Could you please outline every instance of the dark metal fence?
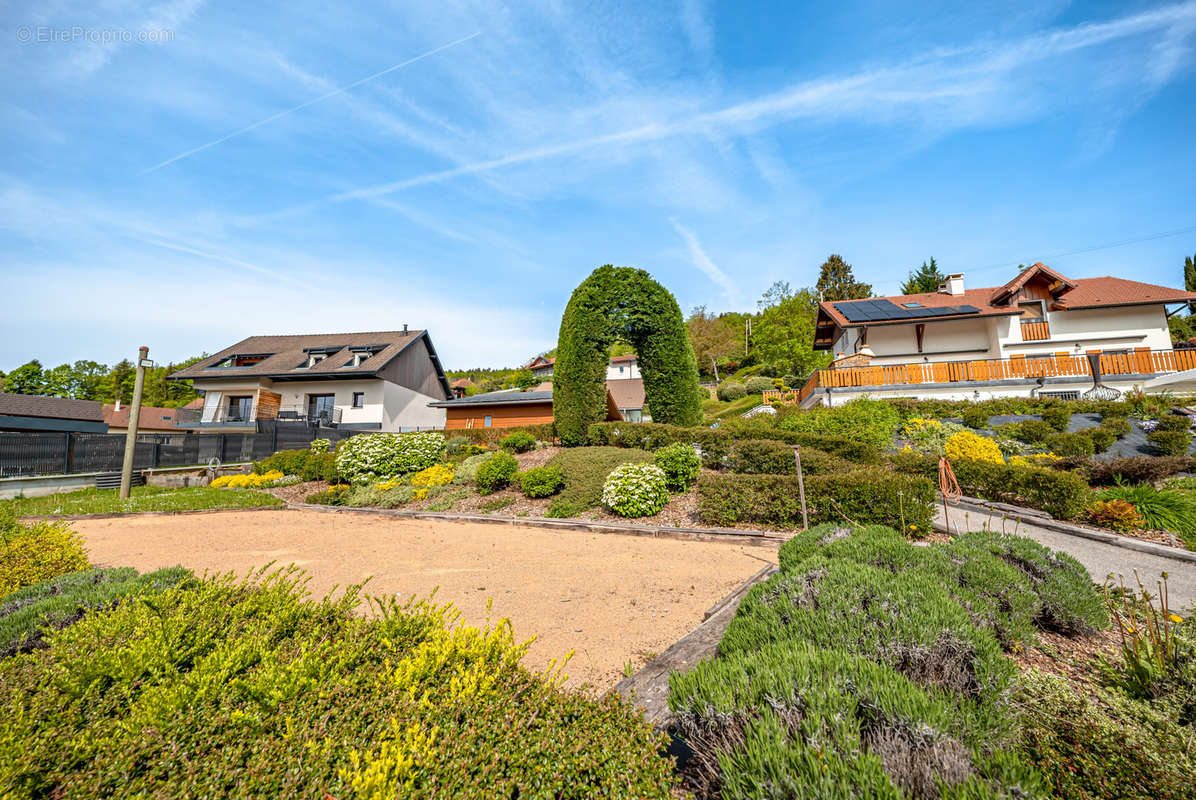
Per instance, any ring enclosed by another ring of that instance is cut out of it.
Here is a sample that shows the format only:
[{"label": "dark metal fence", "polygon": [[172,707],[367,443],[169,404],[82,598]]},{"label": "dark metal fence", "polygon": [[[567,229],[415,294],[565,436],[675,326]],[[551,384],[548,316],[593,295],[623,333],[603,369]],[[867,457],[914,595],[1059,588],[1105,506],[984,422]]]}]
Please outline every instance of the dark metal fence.
[{"label": "dark metal fence", "polygon": [[[305,425],[265,425],[259,433],[203,433],[147,434],[138,436],[134,457],[134,469],[143,469],[205,465],[215,457],[223,463],[259,460],[279,450],[306,448],[314,438],[327,438],[337,443],[356,432]],[[126,439],[125,433],[107,434],[21,432],[0,432],[0,477],[111,471],[121,470]]]}]

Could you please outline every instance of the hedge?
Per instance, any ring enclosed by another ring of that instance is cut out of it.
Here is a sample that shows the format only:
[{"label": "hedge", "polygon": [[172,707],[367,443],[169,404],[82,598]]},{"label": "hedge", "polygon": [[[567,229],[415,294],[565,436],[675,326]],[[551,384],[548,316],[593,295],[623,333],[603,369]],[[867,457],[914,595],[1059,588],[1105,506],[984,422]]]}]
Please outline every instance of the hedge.
[{"label": "hedge", "polygon": [[564,446],[585,445],[589,426],[606,418],[606,373],[611,345],[621,339],[628,341],[637,354],[643,379],[646,402],[656,420],[669,424],[694,425],[703,420],[697,364],[677,300],[645,271],[608,265],[597,268],[574,291],[562,316],[554,371],[553,412],[558,435]]},{"label": "hedge", "polygon": [[474,443],[489,446],[497,445],[504,438],[516,432],[526,432],[538,441],[552,442],[555,438],[555,428],[553,423],[545,423],[537,425],[532,425],[509,428],[485,427],[478,428],[456,429],[447,432],[454,438],[463,437]]},{"label": "hedge", "polygon": [[[878,466],[830,475],[811,475],[804,480],[809,523],[813,525],[823,522],[850,522],[854,524],[884,524],[918,535],[928,532],[934,511],[935,495],[934,484],[924,476],[900,474]],[[746,475],[706,474],[699,476],[697,487],[698,516],[705,523],[718,526],[729,526],[743,523],[784,528],[801,527],[802,518],[798,478],[786,475]]]},{"label": "hedge", "polygon": [[528,646],[516,642],[506,621],[487,629],[458,626],[456,611],[419,601],[375,600],[371,615],[357,613],[364,599],[358,586],[319,601],[307,600],[302,572],[288,570],[239,582],[230,576],[179,586],[87,616],[52,637],[50,648],[0,660],[0,785],[12,797],[405,797],[670,797],[671,763],[657,754],[666,744],[631,706],[611,695],[598,701],[562,688],[558,676],[535,674],[519,664]]},{"label": "hedge", "polygon": [[768,439],[820,450],[857,463],[873,463],[878,460],[879,452],[866,442],[801,432],[781,430],[770,426],[748,424],[715,428],[683,427],[653,423],[604,422],[590,425],[589,439],[592,444],[653,450],[678,442],[697,446],[701,451],[704,466],[714,469],[723,468],[735,441],[750,439]]},{"label": "hedge", "polygon": [[[1092,497],[1087,482],[1080,475],[1047,467],[1012,465],[960,460],[951,462],[952,469],[964,493],[978,498],[1043,510],[1059,519],[1080,519]],[[888,461],[897,471],[907,474],[919,474],[938,482],[938,457],[903,451],[888,456]]]},{"label": "hedge", "polygon": [[1133,484],[1146,483],[1153,483],[1181,472],[1191,471],[1196,461],[1188,456],[1158,457],[1138,456],[1137,457],[1119,458],[1106,461],[1089,458],[1067,459],[1052,464],[1056,469],[1077,470],[1087,476],[1088,481],[1095,486],[1103,486],[1112,485],[1120,481]]}]

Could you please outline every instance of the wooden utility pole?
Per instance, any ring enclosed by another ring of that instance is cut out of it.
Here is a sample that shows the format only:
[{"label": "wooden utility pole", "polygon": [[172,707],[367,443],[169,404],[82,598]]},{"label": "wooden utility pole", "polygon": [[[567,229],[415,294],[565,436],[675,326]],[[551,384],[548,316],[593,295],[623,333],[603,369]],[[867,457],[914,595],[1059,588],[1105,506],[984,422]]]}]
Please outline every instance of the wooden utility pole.
[{"label": "wooden utility pole", "polygon": [[714,371],[714,375],[717,383],[719,382],[719,377],[718,373],[717,364],[713,356],[710,357]]},{"label": "wooden utility pole", "polygon": [[137,437],[137,431],[145,377],[146,366],[152,366],[152,362],[148,358],[148,347],[142,346],[139,350],[135,376],[135,383],[130,413],[123,459],[119,495],[120,499],[126,499],[130,496],[130,492]]},{"label": "wooden utility pole", "polygon": [[803,523],[803,530],[808,529],[808,516],[804,486],[804,478],[798,445],[793,447],[794,451],[799,489],[799,495],[801,507]]}]

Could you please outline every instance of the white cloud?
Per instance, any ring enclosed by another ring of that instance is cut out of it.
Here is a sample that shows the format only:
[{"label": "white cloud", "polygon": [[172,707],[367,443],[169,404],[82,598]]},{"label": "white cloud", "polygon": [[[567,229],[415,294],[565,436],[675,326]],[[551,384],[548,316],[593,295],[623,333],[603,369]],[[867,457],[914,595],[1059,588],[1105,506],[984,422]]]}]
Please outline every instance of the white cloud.
[{"label": "white cloud", "polygon": [[734,281],[716,265],[706,252],[693,232],[675,220],[670,220],[675,230],[685,243],[692,264],[712,281],[720,287],[727,300],[733,305],[738,303],[739,291]]}]

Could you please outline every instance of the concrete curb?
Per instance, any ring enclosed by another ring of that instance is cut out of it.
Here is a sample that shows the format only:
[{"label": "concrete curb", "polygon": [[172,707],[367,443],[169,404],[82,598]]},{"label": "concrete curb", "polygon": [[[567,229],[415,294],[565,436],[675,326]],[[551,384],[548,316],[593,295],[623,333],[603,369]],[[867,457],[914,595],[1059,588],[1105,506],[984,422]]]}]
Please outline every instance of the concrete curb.
[{"label": "concrete curb", "polygon": [[206,509],[163,511],[121,512],[89,514],[53,515],[40,515],[20,517],[25,520],[44,520],[48,521],[67,520],[82,520],[120,518],[137,518],[146,517],[192,515],[237,512],[286,511],[288,507],[284,504],[277,505]]},{"label": "concrete curb", "polygon": [[[950,504],[954,507],[989,515],[998,514],[1007,518],[1056,532],[1105,543],[1127,549],[1185,562],[1196,563],[1196,552],[1120,535],[1115,533],[1087,528],[1056,520],[1039,511],[1024,509],[1004,504],[986,504],[977,498],[965,498]],[[933,527],[940,532],[950,533],[946,526],[935,520]]]},{"label": "concrete curb", "polygon": [[699,541],[732,541],[753,546],[777,547],[789,538],[790,534],[762,531],[749,531],[720,528],[697,528],[630,525],[579,520],[530,517],[511,517],[440,512],[410,511],[367,507],[331,506],[292,502],[287,504],[287,509],[337,513],[359,513],[398,519],[432,520],[531,527],[605,534],[614,534]]}]

